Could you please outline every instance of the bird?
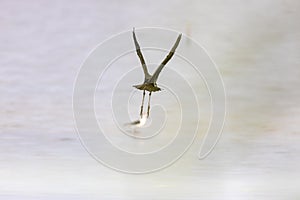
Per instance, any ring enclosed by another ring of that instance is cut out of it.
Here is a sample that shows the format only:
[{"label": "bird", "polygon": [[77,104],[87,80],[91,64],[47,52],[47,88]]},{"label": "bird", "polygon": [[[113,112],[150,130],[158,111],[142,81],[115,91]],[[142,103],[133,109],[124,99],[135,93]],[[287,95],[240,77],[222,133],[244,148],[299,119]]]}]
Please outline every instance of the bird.
[{"label": "bird", "polygon": [[175,42],[175,43],[168,54],[152,75],[150,74],[149,74],[147,66],[138,42],[137,39],[135,32],[135,28],[133,28],[133,40],[134,42],[137,55],[139,58],[144,74],[144,81],[142,84],[134,85],[132,86],[138,89],[143,91],[142,106],[141,104],[140,115],[141,119],[143,116],[143,112],[144,100],[146,92],[147,91],[149,92],[149,96],[147,114],[147,118],[149,117],[150,107],[150,101],[152,92],[162,91],[160,90],[162,89],[158,87],[156,82],[162,70],[171,59],[173,56],[180,42],[182,36],[181,32],[178,36]]}]

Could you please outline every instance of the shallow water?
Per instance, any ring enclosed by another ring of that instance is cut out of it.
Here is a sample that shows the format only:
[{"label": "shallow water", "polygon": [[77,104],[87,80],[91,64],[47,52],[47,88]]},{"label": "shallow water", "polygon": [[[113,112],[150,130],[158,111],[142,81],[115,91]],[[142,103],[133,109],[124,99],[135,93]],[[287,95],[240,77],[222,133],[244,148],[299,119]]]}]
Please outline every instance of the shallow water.
[{"label": "shallow water", "polygon": [[[271,0],[243,2],[231,0],[226,2],[212,1],[172,1],[172,4],[161,2],[132,1],[125,4],[117,1],[28,1],[24,2],[8,1],[1,1],[0,22],[1,26],[0,43],[0,86],[1,97],[0,146],[0,199],[175,199],[300,199],[298,188],[300,175],[299,143],[300,139],[298,124],[300,117],[300,93],[298,89],[300,82],[300,43],[298,1],[289,1]],[[196,159],[201,141],[197,139],[189,151],[172,166],[156,173],[141,175],[122,174],[105,167],[96,161],[85,151],[76,134],[72,110],[72,100],[73,84],[80,66],[87,55],[96,45],[110,36],[124,30],[130,30],[133,26],[138,27],[157,26],[171,28],[187,34],[205,47],[218,65],[226,86],[227,100],[227,118],[222,137],[212,154],[204,160]]]}]

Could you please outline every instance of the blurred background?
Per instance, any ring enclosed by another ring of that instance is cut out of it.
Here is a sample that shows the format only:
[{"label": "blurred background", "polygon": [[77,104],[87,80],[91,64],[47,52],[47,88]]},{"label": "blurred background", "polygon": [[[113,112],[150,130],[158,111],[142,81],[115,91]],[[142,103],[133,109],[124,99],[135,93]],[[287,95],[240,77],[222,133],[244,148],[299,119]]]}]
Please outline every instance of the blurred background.
[{"label": "blurred background", "polygon": [[[300,36],[299,17],[300,2],[296,0],[259,0],[249,1],[229,0],[143,1],[90,0],[60,1],[20,1],[0,0],[0,7],[0,144],[0,199],[166,199],[273,199],[300,199],[299,187],[300,183],[300,133],[298,125],[300,121]],[[200,145],[196,142],[183,158],[170,167],[156,173],[139,176],[119,173],[105,167],[96,161],[85,151],[77,137],[72,112],[72,100],[73,84],[81,64],[95,46],[114,34],[137,27],[149,26],[162,27],[173,29],[188,35],[205,47],[218,66],[225,83],[227,98],[227,117],[222,137],[213,153],[204,160],[198,160],[196,156]]]}]

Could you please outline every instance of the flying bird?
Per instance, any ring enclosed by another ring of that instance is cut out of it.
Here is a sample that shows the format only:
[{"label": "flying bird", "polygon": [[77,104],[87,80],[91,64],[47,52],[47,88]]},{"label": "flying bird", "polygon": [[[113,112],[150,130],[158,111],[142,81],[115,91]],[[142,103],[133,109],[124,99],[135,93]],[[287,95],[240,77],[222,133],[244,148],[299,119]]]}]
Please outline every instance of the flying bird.
[{"label": "flying bird", "polygon": [[175,43],[168,54],[152,75],[149,74],[147,66],[144,58],[141,51],[140,46],[137,40],[135,32],[135,30],[133,27],[133,38],[137,54],[141,63],[144,74],[144,82],[141,84],[132,86],[140,90],[143,90],[143,95],[141,108],[140,112],[140,116],[142,119],[143,115],[143,108],[145,95],[145,91],[149,91],[149,96],[147,114],[147,118],[149,117],[150,107],[150,101],[152,92],[156,92],[161,90],[157,85],[157,80],[159,76],[159,75],[164,67],[170,60],[173,56],[177,47],[178,47],[182,34],[179,34],[177,38]]}]

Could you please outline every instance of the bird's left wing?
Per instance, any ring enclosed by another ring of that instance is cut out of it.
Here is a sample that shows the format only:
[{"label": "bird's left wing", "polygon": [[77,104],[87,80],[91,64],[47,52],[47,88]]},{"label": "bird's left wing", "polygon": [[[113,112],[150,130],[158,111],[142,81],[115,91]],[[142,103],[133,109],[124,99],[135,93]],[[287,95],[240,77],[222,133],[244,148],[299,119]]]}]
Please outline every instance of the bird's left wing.
[{"label": "bird's left wing", "polygon": [[133,37],[136,50],[136,52],[139,58],[144,72],[145,78],[146,79],[150,78],[150,75],[147,68],[144,57],[143,56],[138,42],[136,37],[135,30],[133,27]]}]

